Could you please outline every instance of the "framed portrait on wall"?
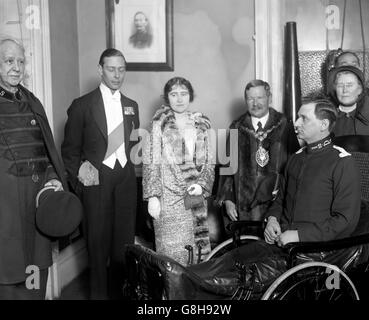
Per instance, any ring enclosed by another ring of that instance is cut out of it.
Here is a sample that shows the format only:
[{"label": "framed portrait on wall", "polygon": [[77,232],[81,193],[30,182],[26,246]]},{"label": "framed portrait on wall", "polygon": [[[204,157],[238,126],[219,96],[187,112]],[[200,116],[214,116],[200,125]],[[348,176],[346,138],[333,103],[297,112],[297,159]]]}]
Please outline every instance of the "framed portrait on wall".
[{"label": "framed portrait on wall", "polygon": [[106,0],[107,34],[107,46],[115,48],[122,51],[126,59],[128,71],[174,71],[173,50],[173,0]]}]

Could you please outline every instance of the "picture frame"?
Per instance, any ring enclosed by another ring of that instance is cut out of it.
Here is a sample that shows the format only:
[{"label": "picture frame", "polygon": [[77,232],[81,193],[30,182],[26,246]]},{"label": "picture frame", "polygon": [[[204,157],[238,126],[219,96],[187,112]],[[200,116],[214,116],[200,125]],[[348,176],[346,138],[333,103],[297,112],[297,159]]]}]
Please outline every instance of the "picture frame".
[{"label": "picture frame", "polygon": [[123,52],[127,63],[127,71],[174,71],[173,46],[173,0],[105,0],[106,14],[107,46],[118,49]]}]

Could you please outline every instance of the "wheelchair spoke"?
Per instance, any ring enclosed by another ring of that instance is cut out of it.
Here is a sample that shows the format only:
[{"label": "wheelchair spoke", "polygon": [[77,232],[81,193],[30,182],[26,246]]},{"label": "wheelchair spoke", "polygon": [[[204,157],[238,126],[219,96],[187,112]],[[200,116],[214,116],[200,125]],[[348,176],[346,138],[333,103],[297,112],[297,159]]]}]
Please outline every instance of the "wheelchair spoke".
[{"label": "wheelchair spoke", "polygon": [[328,264],[320,263],[306,263],[306,266],[295,267],[278,278],[271,286],[264,295],[262,299],[303,301],[304,300],[345,301],[358,299],[356,288],[347,276],[340,270],[333,266],[334,270],[339,273],[339,288],[331,287],[327,282],[329,275],[327,272],[327,268]]},{"label": "wheelchair spoke", "polygon": [[[233,295],[232,294],[231,300],[240,300],[240,295],[242,295],[242,288],[240,287],[238,287]],[[240,292],[241,290],[241,294]]]}]

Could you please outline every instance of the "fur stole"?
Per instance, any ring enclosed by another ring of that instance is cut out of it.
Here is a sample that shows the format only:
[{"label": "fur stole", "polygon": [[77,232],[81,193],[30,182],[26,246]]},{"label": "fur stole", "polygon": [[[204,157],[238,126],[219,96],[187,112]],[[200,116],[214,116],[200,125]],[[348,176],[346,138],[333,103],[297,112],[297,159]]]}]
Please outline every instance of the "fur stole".
[{"label": "fur stole", "polygon": [[[193,153],[189,150],[185,140],[178,129],[174,113],[170,107],[163,105],[156,113],[153,118],[153,134],[160,137],[160,147],[155,150],[162,150],[161,157],[162,162],[170,165],[174,164],[178,166],[181,175],[185,184],[184,188],[187,188],[190,184],[195,183],[201,174],[206,164],[212,162],[211,151],[209,145],[208,129],[210,129],[210,122],[208,118],[201,113],[188,113],[189,119],[193,124],[193,126],[196,131],[196,135]],[[192,153],[194,157],[190,157]]]},{"label": "fur stole", "polygon": [[[201,113],[197,112],[188,112],[188,118],[196,133],[192,152],[178,128],[174,113],[170,107],[163,105],[156,113],[153,118],[153,135],[161,138],[156,140],[157,145],[156,150],[161,150],[162,163],[166,165],[170,165],[174,170],[178,178],[177,181],[182,184],[181,189],[184,195],[186,190],[191,184],[199,182],[207,172],[209,163],[213,165],[211,149],[209,145],[209,138],[208,131],[211,127],[209,119]],[[195,246],[194,250],[197,260],[201,260],[211,251],[208,225],[207,218],[207,202],[204,198],[204,206],[191,209],[193,219]],[[197,256],[200,252],[200,258]]]}]

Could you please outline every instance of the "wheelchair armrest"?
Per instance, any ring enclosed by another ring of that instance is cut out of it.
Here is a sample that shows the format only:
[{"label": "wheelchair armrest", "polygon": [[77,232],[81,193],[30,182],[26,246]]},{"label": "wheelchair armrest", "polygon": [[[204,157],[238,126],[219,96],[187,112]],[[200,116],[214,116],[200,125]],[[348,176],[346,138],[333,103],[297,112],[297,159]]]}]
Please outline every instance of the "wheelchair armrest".
[{"label": "wheelchair armrest", "polygon": [[242,221],[234,221],[230,222],[227,226],[228,230],[232,233],[233,241],[236,247],[240,246],[241,244],[241,240],[240,238],[241,234],[245,234],[257,236],[261,238],[262,236],[263,238],[264,222],[262,221],[240,220]]},{"label": "wheelchair armrest", "polygon": [[295,258],[298,254],[305,253],[314,253],[327,251],[331,251],[350,248],[356,246],[364,244],[369,244],[369,233],[366,234],[339,239],[335,240],[314,242],[300,242],[288,243],[284,248],[289,255],[290,265],[292,265]]},{"label": "wheelchair armrest", "polygon": [[240,220],[242,221],[234,221],[230,222],[227,226],[227,228],[230,232],[234,233],[234,232],[246,227],[258,227],[263,228],[264,224],[264,222],[262,221]]}]

